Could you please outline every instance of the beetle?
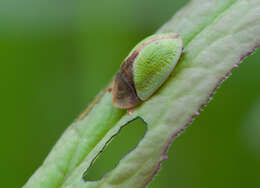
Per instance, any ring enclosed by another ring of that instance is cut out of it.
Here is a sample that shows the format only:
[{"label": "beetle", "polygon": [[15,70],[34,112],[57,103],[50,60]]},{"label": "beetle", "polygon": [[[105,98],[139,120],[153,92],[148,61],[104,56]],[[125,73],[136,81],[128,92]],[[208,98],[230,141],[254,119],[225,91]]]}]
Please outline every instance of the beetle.
[{"label": "beetle", "polygon": [[113,82],[112,91],[112,103],[115,107],[124,109],[128,109],[132,108],[136,106],[142,101],[147,100],[165,81],[169,76],[173,70],[177,63],[182,53],[183,49],[183,44],[181,36],[177,33],[170,32],[170,33],[155,34],[145,39],[138,44],[133,49],[125,59],[122,64],[119,71],[116,75]]}]

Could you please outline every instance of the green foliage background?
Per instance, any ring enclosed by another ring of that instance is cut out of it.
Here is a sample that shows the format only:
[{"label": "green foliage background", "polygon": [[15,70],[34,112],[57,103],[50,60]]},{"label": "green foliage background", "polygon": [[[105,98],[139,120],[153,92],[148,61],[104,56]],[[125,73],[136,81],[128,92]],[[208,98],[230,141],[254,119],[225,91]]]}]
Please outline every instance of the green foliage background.
[{"label": "green foliage background", "polygon": [[[21,187],[42,162],[52,147],[65,129],[109,81],[118,69],[121,62],[135,44],[145,37],[153,33],[172,16],[174,12],[184,5],[188,0],[166,0],[158,1],[154,0],[110,1],[80,1],[58,0],[54,1],[26,0],[2,0],[0,4],[0,48],[1,66],[0,70],[1,90],[1,130],[0,135],[1,187],[8,187],[12,188]],[[163,163],[162,170],[152,183],[151,188],[179,187],[183,188],[256,187],[260,187],[260,126],[259,122],[260,96],[259,77],[260,63],[260,50],[256,54],[248,58],[219,89],[213,100],[205,109],[198,118],[172,145],[169,152],[169,159]],[[125,145],[128,139],[120,144]]]}]

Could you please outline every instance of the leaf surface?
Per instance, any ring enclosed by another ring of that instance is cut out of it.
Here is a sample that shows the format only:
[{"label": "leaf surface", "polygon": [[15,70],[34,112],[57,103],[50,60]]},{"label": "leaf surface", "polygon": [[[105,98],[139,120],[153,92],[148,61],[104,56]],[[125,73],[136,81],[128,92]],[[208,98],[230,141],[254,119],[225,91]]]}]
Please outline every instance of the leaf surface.
[{"label": "leaf surface", "polygon": [[[123,110],[114,108],[111,103],[111,93],[106,91],[99,96],[82,116],[66,130],[42,165],[28,181],[23,188],[33,188],[37,187],[44,188],[136,188],[145,187],[159,170],[161,162],[166,158],[167,149],[174,138],[191,123],[194,117],[198,115],[201,108],[208,103],[211,97],[221,82],[229,76],[232,69],[237,67],[240,62],[247,56],[251,54],[260,43],[260,0],[193,0],[181,10],[167,23],[157,33],[173,31],[180,34],[184,42],[184,52],[172,75],[160,89],[148,100],[138,107],[129,115]],[[121,159],[117,167],[106,174],[101,180],[94,182],[84,182],[83,175],[96,157],[111,139],[124,125],[139,117],[147,124],[147,131],[145,136],[134,150]]]}]

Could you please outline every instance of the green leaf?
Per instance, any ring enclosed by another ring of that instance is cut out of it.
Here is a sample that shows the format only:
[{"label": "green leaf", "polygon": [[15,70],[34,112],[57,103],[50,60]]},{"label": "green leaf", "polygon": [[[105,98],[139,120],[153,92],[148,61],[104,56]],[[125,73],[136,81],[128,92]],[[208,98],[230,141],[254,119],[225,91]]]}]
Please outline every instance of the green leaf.
[{"label": "green leaf", "polygon": [[[33,188],[37,187],[46,188],[60,187],[66,188],[141,188],[148,184],[159,169],[161,163],[164,159],[168,148],[173,139],[192,122],[193,118],[198,115],[201,108],[208,103],[212,95],[223,80],[229,76],[232,69],[234,68],[260,44],[260,0],[194,0],[181,10],[166,24],[157,32],[177,32],[182,36],[184,43],[184,53],[173,74],[159,90],[155,95],[138,107],[129,115],[123,110],[114,108],[111,104],[111,94],[107,91],[101,94],[81,117],[67,129],[42,165],[28,181],[23,188]],[[115,168],[105,175],[101,180],[94,182],[84,182],[83,176],[89,166],[110,140],[120,129],[123,125],[139,117],[147,124],[147,131],[145,136],[134,150],[124,157]]]}]

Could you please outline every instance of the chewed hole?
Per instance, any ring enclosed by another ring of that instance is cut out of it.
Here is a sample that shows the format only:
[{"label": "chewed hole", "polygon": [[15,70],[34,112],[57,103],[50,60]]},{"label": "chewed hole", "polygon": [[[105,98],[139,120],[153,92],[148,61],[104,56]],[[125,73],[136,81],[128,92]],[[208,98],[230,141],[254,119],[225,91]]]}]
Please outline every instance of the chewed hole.
[{"label": "chewed hole", "polygon": [[84,174],[82,178],[86,181],[97,181],[101,179],[104,175],[107,172],[111,170],[116,167],[121,158],[125,156],[125,155],[133,150],[144,136],[146,131],[146,124],[139,118],[124,126],[117,135],[113,137],[112,141],[108,143],[103,152],[101,152]]}]

